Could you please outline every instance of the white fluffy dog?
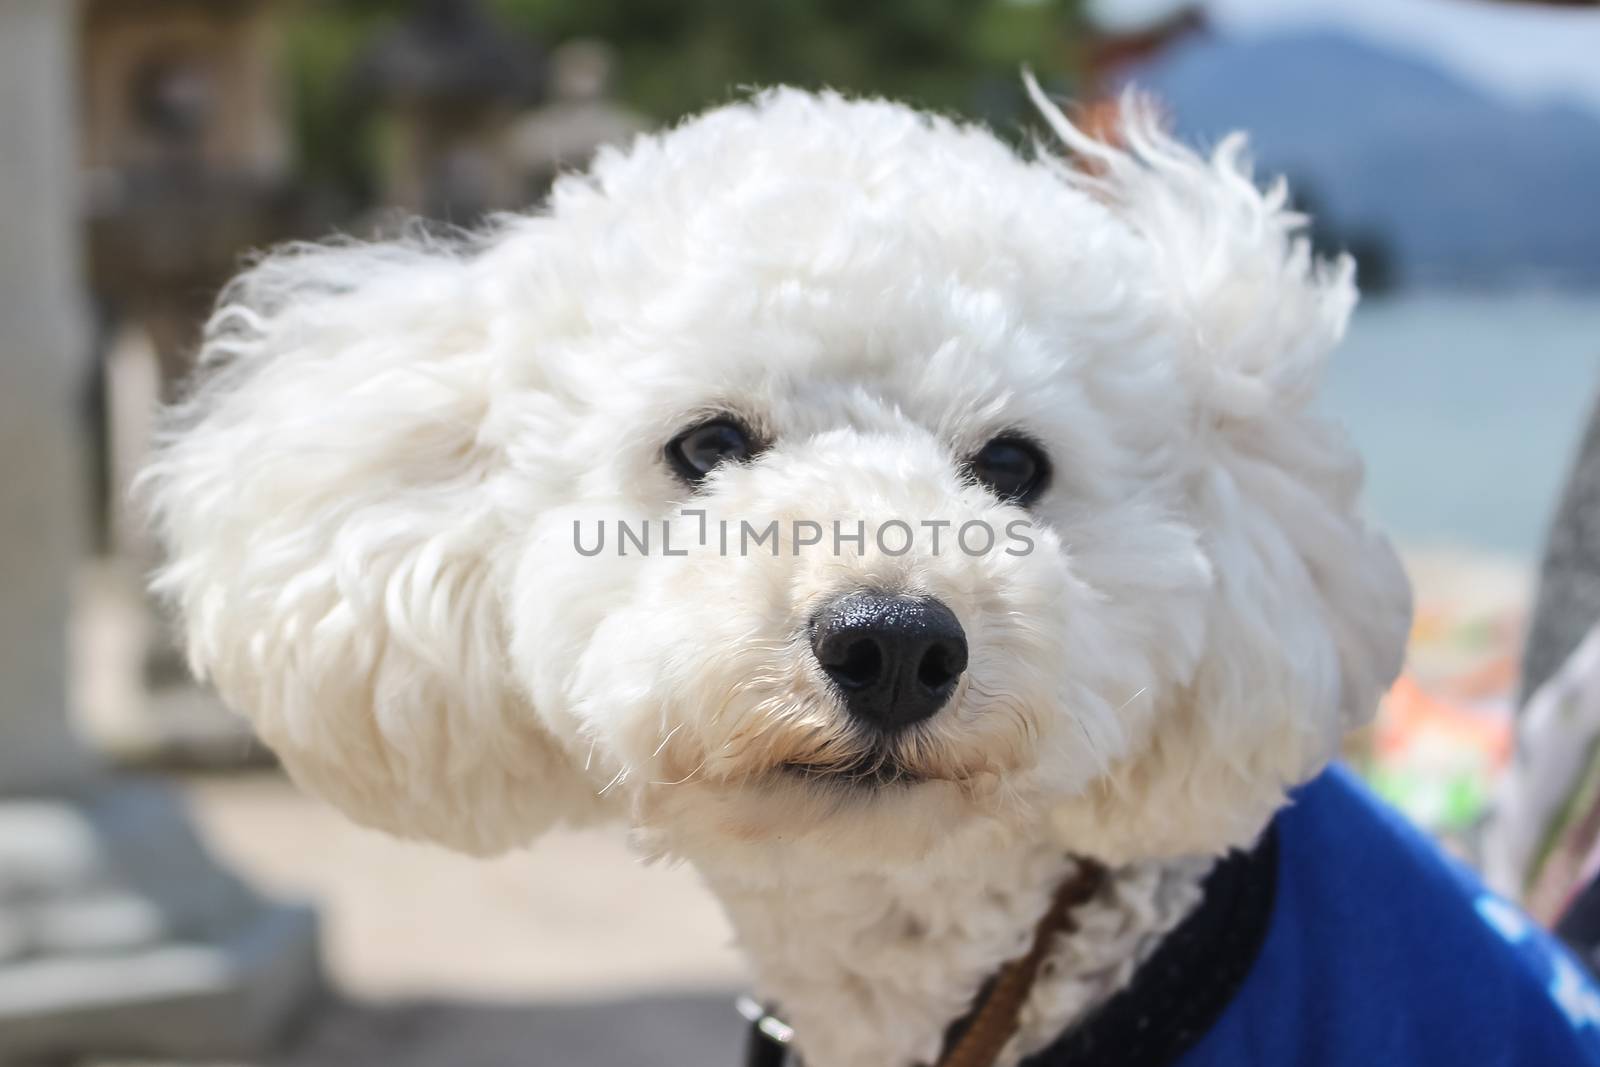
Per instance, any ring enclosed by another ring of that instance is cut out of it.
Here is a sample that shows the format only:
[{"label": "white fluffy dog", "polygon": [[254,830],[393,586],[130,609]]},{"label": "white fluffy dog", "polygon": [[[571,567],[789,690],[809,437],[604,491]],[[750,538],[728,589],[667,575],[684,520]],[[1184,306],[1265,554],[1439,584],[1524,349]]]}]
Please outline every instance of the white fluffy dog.
[{"label": "white fluffy dog", "polygon": [[148,482],[170,559],[157,584],[180,611],[193,666],[247,715],[297,780],[367,825],[481,854],[527,844],[557,821],[623,820],[649,852],[688,859],[725,903],[763,995],[782,1008],[809,1067],[936,1063],[948,1028],[997,969],[1024,952],[1057,886],[1093,859],[1111,871],[1046,958],[999,1060],[1033,1054],[1109,998],[1197,903],[1216,856],[1253,845],[1293,787],[1315,776],[1397,672],[1409,618],[1409,589],[1390,547],[1358,517],[1359,461],[1339,431],[1311,409],[1320,369],[1355,303],[1351,264],[1314,262],[1281,189],[1251,183],[1234,139],[1204,159],[1165,137],[1136,104],[1126,108],[1120,148],[1089,140],[1040,99],[1066,155],[1018,154],[987,132],[886,102],[778,89],[709,113],[558,181],[546,212],[503,218],[474,238],[296,246],[265,257],[228,289],[206,333],[199,386],[175,415]]}]

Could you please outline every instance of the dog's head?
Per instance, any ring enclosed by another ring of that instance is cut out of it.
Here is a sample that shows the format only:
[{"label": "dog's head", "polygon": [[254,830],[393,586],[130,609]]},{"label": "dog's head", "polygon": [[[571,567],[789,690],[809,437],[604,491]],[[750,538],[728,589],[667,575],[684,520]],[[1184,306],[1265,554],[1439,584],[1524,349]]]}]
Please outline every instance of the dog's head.
[{"label": "dog's head", "polygon": [[713,112],[558,182],[547,214],[503,220],[473,240],[295,247],[266,258],[229,289],[208,329],[201,385],[173,422],[149,480],[171,561],[159,581],[181,611],[193,663],[242,709],[301,781],[369,824],[478,851],[522,843],[556,819],[619,812],[681,850],[818,846],[840,857],[906,857],[973,826],[1020,828],[1053,819],[1079,850],[1113,859],[1216,849],[1250,839],[1291,786],[1318,769],[1395,673],[1408,619],[1407,587],[1389,547],[1358,518],[1359,462],[1338,432],[1310,409],[1319,369],[1355,301],[1349,263],[1314,263],[1282,198],[1252,185],[1230,140],[1207,160],[1177,146],[1130,106],[1120,149],[1088,141],[1040,101],[1077,165],[1040,153],[1024,159],[986,132],[886,103],[778,90]]}]

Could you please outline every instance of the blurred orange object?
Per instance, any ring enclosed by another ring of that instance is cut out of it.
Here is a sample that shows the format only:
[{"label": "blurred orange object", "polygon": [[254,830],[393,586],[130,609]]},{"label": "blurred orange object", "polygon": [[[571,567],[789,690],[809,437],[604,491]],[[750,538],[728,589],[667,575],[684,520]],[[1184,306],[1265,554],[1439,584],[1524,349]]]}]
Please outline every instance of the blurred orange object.
[{"label": "blurred orange object", "polygon": [[1518,679],[1520,668],[1518,659],[1511,655],[1501,655],[1452,680],[1451,694],[1467,700],[1478,701],[1500,698],[1511,692]]},{"label": "blurred orange object", "polygon": [[[1450,702],[1435,696],[1424,689],[1408,674],[1403,674],[1392,686],[1383,703],[1376,729],[1375,754],[1380,763],[1403,759],[1420,748],[1434,748],[1478,754],[1492,768],[1498,770],[1508,762],[1512,746],[1512,723],[1507,715]],[[1490,663],[1485,671],[1498,666]]]}]

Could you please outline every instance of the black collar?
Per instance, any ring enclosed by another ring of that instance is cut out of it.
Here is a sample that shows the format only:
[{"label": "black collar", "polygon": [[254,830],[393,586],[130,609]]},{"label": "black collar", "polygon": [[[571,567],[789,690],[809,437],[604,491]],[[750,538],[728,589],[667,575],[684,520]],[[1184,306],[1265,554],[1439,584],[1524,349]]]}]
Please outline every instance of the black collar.
[{"label": "black collar", "polygon": [[[1079,1025],[1067,1031],[1049,1047],[1027,1058],[1019,1067],[1170,1067],[1213,1026],[1247,977],[1267,935],[1274,903],[1278,865],[1277,828],[1274,822],[1250,851],[1229,853],[1215,865],[1203,883],[1201,904],[1163,940],[1126,986]],[[788,1027],[746,1002],[746,1014],[752,1021],[744,1067],[786,1067]]]},{"label": "black collar", "polygon": [[1020,1067],[1169,1067],[1200,1040],[1222,1014],[1250,972],[1268,932],[1274,902],[1278,869],[1277,826],[1273,823],[1250,852],[1231,852],[1216,864],[1203,883],[1203,902],[1165,938],[1128,984],[1078,1026],[1066,1031],[1053,1045],[1026,1059]]}]

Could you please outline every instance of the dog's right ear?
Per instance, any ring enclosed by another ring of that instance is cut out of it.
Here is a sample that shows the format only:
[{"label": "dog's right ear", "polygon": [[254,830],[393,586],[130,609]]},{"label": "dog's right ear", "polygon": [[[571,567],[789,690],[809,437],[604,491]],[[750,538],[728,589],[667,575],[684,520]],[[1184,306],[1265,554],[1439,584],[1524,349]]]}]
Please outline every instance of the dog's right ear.
[{"label": "dog's right ear", "polygon": [[143,484],[168,556],[154,584],[177,610],[193,668],[249,719],[297,780],[366,824],[476,853],[525,843],[555,821],[596,813],[595,790],[537,716],[508,673],[502,592],[510,580],[504,512],[495,502],[510,472],[505,449],[492,431],[494,405],[517,395],[493,353],[492,321],[474,247],[417,241],[292,247],[265,258],[228,288],[207,328],[195,390],[173,412]]},{"label": "dog's right ear", "polygon": [[1360,504],[1361,460],[1349,440],[1314,404],[1325,361],[1340,339],[1357,298],[1350,260],[1319,261],[1281,183],[1263,191],[1253,181],[1240,136],[1229,137],[1204,157],[1166,134],[1153,107],[1133,94],[1126,98],[1110,144],[1079,132],[1030,79],[1028,86],[1042,115],[1074,157],[1075,165],[1051,163],[1066,185],[1101,202],[1145,247],[1149,271],[1138,283],[1160,344],[1192,404],[1180,454],[1185,501],[1214,579],[1201,660],[1136,763],[1119,774],[1119,791],[1143,823],[1121,835],[1154,852],[1213,852],[1250,843],[1283,800],[1284,790],[1308,779],[1338,754],[1344,733],[1369,721],[1402,665],[1411,616],[1409,583],[1393,547],[1366,520]]}]

